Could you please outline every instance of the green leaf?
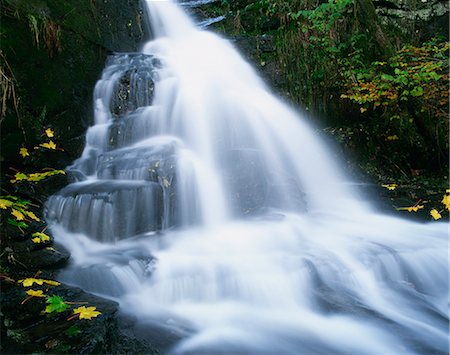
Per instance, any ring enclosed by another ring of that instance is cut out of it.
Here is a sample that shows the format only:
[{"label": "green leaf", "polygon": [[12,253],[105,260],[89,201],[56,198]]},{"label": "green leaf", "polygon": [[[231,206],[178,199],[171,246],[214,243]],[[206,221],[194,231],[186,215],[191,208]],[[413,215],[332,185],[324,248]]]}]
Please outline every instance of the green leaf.
[{"label": "green leaf", "polygon": [[28,228],[29,226],[25,222],[19,221],[14,220],[10,218],[8,218],[7,223],[14,226],[21,228]]},{"label": "green leaf", "polygon": [[433,80],[437,80],[441,79],[441,75],[440,75],[433,71],[434,72],[430,72],[429,75]]},{"label": "green leaf", "polygon": [[69,337],[78,335],[81,331],[79,327],[75,325],[73,325],[64,332],[69,336]]},{"label": "green leaf", "polygon": [[381,76],[382,80],[389,81],[393,81],[396,79],[392,76],[387,74],[382,74]]},{"label": "green leaf", "polygon": [[70,306],[65,303],[63,298],[59,296],[51,296],[47,298],[47,302],[49,305],[45,308],[45,312],[47,313],[51,313],[55,312],[59,313],[65,311]]},{"label": "green leaf", "polygon": [[412,92],[410,92],[412,96],[416,97],[421,96],[423,95],[423,91],[424,91],[422,87],[421,86],[417,86],[413,88],[414,89],[410,91]]}]

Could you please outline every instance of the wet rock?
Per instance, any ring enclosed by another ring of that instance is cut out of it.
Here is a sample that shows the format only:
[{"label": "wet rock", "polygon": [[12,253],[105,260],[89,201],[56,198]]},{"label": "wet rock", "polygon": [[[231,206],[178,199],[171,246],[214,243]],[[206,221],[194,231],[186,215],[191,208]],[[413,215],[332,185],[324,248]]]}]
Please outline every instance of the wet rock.
[{"label": "wet rock", "polygon": [[157,77],[157,71],[161,65],[160,61],[152,56],[141,54],[127,54],[123,55],[116,55],[108,60],[108,65],[114,65],[114,69],[118,72],[122,72],[120,79],[116,81],[111,103],[111,112],[116,116],[121,116],[137,109],[137,108],[151,105],[153,97],[154,87],[154,82]]},{"label": "wet rock", "polygon": [[385,24],[392,26],[407,34],[413,31],[420,36],[428,37],[432,36],[441,35],[448,38],[449,5],[448,1],[432,0],[423,0],[419,2],[407,0],[378,0],[374,2],[377,13]]},{"label": "wet rock", "polygon": [[[122,332],[117,321],[118,304],[114,302],[86,293],[80,289],[64,285],[56,286],[44,292],[49,295],[62,297],[65,302],[69,302],[70,308],[60,313],[55,312],[50,314],[43,312],[47,302],[42,298],[34,297],[24,302],[27,297],[24,288],[14,284],[10,284],[2,288],[1,298],[2,312],[0,316],[2,324],[2,338],[1,349],[3,353],[13,354],[36,353],[81,354],[115,354],[134,353],[157,354],[159,352],[143,340],[138,340]],[[102,314],[90,320],[69,319],[73,316],[73,309],[81,306],[94,307]]]},{"label": "wet rock", "polygon": [[19,248],[14,250],[14,257],[17,264],[26,270],[31,271],[37,271],[43,269],[58,269],[66,265],[70,257],[70,253],[65,248],[60,245],[51,246],[47,246],[42,249],[37,250],[27,242],[23,242],[20,246],[16,242],[12,248]]}]

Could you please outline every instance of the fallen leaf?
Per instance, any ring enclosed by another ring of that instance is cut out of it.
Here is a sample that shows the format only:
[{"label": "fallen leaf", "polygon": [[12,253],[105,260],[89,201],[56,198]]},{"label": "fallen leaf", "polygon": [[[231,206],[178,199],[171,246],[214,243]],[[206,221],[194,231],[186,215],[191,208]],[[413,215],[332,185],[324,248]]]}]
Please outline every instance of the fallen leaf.
[{"label": "fallen leaf", "polygon": [[424,208],[424,206],[422,205],[415,205],[417,206],[401,207],[396,209],[399,210],[405,210],[409,212],[419,212],[417,211]]},{"label": "fallen leaf", "polygon": [[44,147],[42,148],[52,149],[53,149],[53,150],[57,148],[56,144],[51,140],[47,143],[42,143],[38,146]]},{"label": "fallen leaf", "polygon": [[33,285],[35,283],[39,285],[43,285],[44,281],[43,279],[28,278],[21,280],[20,280],[17,282],[22,283],[23,287],[29,287]]},{"label": "fallen leaf", "polygon": [[46,136],[50,138],[54,137],[54,132],[51,128],[47,128],[45,131]]},{"label": "fallen leaf", "polygon": [[430,212],[430,214],[434,220],[438,220],[438,219],[442,218],[441,214],[435,209],[432,209]]},{"label": "fallen leaf", "polygon": [[21,212],[15,209],[12,209],[11,213],[15,218],[18,221],[24,220],[24,214]]},{"label": "fallen leaf", "polygon": [[445,194],[447,195],[444,195],[442,200],[441,203],[444,204],[446,209],[450,211],[450,196],[449,194]]},{"label": "fallen leaf", "polygon": [[395,188],[399,185],[395,184],[385,184],[381,185],[381,186],[391,191],[397,189]]},{"label": "fallen leaf", "polygon": [[79,314],[79,319],[89,319],[89,320],[101,314],[101,312],[97,311],[96,312],[96,307],[87,307],[83,306],[75,309],[74,310],[74,314]]},{"label": "fallen leaf", "polygon": [[23,157],[30,156],[30,155],[27,148],[22,147],[21,149],[20,147],[19,154]]},{"label": "fallen leaf", "polygon": [[55,312],[60,313],[66,310],[70,306],[65,303],[63,298],[59,296],[51,296],[47,298],[47,302],[48,304],[44,311],[47,313],[51,313]]},{"label": "fallen leaf", "polygon": [[7,208],[12,206],[13,204],[13,202],[5,199],[0,199],[0,208],[3,209],[7,209]]},{"label": "fallen leaf", "polygon": [[25,211],[25,214],[30,218],[38,222],[41,220],[32,212],[30,211]]},{"label": "fallen leaf", "polygon": [[26,294],[33,297],[46,297],[42,290],[30,290],[26,291]]},{"label": "fallen leaf", "polygon": [[50,240],[50,238],[47,234],[39,232],[37,232],[32,234],[32,237],[36,237],[31,240],[35,243],[38,243],[45,242]]}]

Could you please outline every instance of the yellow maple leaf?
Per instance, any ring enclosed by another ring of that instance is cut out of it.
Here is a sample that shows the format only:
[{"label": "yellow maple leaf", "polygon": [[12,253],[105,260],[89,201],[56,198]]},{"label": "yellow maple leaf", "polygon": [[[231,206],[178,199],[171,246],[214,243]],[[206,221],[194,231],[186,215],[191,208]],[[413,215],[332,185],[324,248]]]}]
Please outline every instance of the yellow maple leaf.
[{"label": "yellow maple leaf", "polygon": [[392,136],[387,136],[387,138],[385,139],[392,141],[397,140],[400,138],[396,135],[390,135]]},{"label": "yellow maple leaf", "polygon": [[424,205],[414,205],[416,206],[402,207],[396,209],[399,210],[405,210],[409,212],[419,212],[417,211],[424,208]]},{"label": "yellow maple leaf", "polygon": [[47,128],[45,131],[46,136],[50,138],[54,137],[54,132],[51,128]]},{"label": "yellow maple leaf", "polygon": [[96,307],[87,307],[83,306],[75,309],[74,310],[74,314],[79,314],[79,319],[89,319],[89,320],[101,314],[101,312],[97,311],[96,312]]},{"label": "yellow maple leaf", "polygon": [[19,154],[23,157],[30,156],[30,155],[27,148],[22,147],[21,149],[20,147]]},{"label": "yellow maple leaf", "polygon": [[18,221],[24,220],[24,214],[21,212],[15,209],[12,209],[11,213],[15,218]]},{"label": "yellow maple leaf", "polygon": [[44,281],[43,279],[28,278],[21,280],[20,280],[17,282],[22,283],[23,287],[29,287],[33,285],[35,283],[39,285],[43,285]]},{"label": "yellow maple leaf", "polygon": [[381,186],[391,191],[394,190],[395,190],[395,188],[399,185],[395,184],[385,184],[381,185]]},{"label": "yellow maple leaf", "polygon": [[7,208],[12,206],[13,204],[13,202],[5,199],[0,199],[0,208],[3,209],[7,209]]},{"label": "yellow maple leaf", "polygon": [[438,219],[442,218],[441,214],[435,209],[432,209],[430,212],[430,214],[434,220],[438,220]]},{"label": "yellow maple leaf", "polygon": [[57,148],[56,144],[51,140],[47,143],[42,143],[38,146],[44,147],[42,148],[52,149],[53,149],[53,150]]},{"label": "yellow maple leaf", "polygon": [[30,211],[25,211],[25,214],[30,218],[38,222],[41,220],[32,212]]},{"label": "yellow maple leaf", "polygon": [[55,281],[51,280],[43,280],[43,282],[49,285],[56,286],[60,285],[60,282]]},{"label": "yellow maple leaf", "polygon": [[412,206],[407,208],[408,212],[417,212],[419,210],[424,208],[424,206],[422,205],[418,205],[416,206]]},{"label": "yellow maple leaf", "polygon": [[[449,194],[445,194],[447,195],[444,195],[442,200],[441,203],[444,204],[446,209],[450,211],[450,196]],[[449,191],[448,189],[447,191]]]},{"label": "yellow maple leaf", "polygon": [[35,243],[39,243],[47,241],[51,240],[50,239],[50,237],[46,234],[41,232],[37,232],[32,234],[32,237],[36,237],[31,240]]},{"label": "yellow maple leaf", "polygon": [[26,294],[33,297],[46,297],[42,290],[30,290],[26,291]]}]

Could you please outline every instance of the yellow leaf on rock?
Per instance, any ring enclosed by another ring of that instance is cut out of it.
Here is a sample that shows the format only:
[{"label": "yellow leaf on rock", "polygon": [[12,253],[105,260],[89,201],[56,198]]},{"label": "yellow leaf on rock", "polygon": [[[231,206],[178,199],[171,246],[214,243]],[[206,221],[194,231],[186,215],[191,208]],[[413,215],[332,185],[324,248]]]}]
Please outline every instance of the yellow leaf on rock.
[{"label": "yellow leaf on rock", "polygon": [[25,211],[26,215],[30,218],[38,222],[41,220],[32,212],[30,211]]},{"label": "yellow leaf on rock", "polygon": [[50,128],[46,129],[45,132],[46,136],[50,138],[54,137],[54,131]]},{"label": "yellow leaf on rock", "polygon": [[438,219],[442,218],[441,214],[435,209],[432,209],[430,212],[430,214],[434,220],[438,220]]},{"label": "yellow leaf on rock", "polygon": [[42,290],[29,290],[25,292],[27,293],[26,294],[33,297],[45,297],[45,295]]},{"label": "yellow leaf on rock", "polygon": [[7,209],[7,208],[12,206],[13,204],[13,202],[8,200],[2,199],[0,199],[0,208],[3,209]]},{"label": "yellow leaf on rock", "polygon": [[43,279],[27,278],[25,279],[17,281],[20,283],[25,287],[29,287],[33,285],[35,283],[39,285],[43,285],[44,281]]},{"label": "yellow leaf on rock", "polygon": [[60,285],[60,283],[56,281],[50,280],[43,280],[44,282],[45,283],[52,286],[56,286]]},{"label": "yellow leaf on rock", "polygon": [[35,283],[39,285],[43,285],[44,283],[49,285],[56,286],[60,285],[60,283],[56,281],[43,279],[29,278],[25,278],[27,279],[19,280],[18,283],[20,283],[24,286],[22,287],[29,287],[33,285]]},{"label": "yellow leaf on rock", "polygon": [[[444,204],[446,209],[450,211],[450,195],[446,194],[447,195],[444,195],[442,200],[441,203]],[[448,189],[447,191],[449,191]]]},{"label": "yellow leaf on rock", "polygon": [[89,319],[89,320],[101,314],[101,312],[97,311],[96,312],[96,307],[87,307],[84,306],[74,309],[74,314],[79,314],[79,319]]},{"label": "yellow leaf on rock", "polygon": [[20,147],[19,154],[23,157],[30,156],[29,152],[28,152],[27,148],[22,147],[21,149]]},{"label": "yellow leaf on rock", "polygon": [[42,148],[52,149],[53,149],[53,150],[57,148],[56,144],[51,140],[47,143],[42,143],[38,146],[44,147]]},{"label": "yellow leaf on rock", "polygon": [[403,207],[397,208],[397,210],[405,210],[409,212],[419,212],[417,211],[424,208],[424,206],[422,205],[415,205],[417,206]]},{"label": "yellow leaf on rock", "polygon": [[399,185],[395,184],[385,184],[381,185],[381,186],[391,191],[394,190],[395,190],[395,188]]},{"label": "yellow leaf on rock", "polygon": [[51,240],[50,239],[50,238],[47,234],[39,232],[37,232],[32,234],[32,237],[36,237],[31,240],[35,243],[39,243],[47,241]]},{"label": "yellow leaf on rock", "polygon": [[11,213],[15,218],[18,221],[24,220],[24,214],[21,212],[15,209],[12,209]]},{"label": "yellow leaf on rock", "polygon": [[400,138],[396,135],[390,135],[392,136],[387,136],[387,137],[386,139],[390,141],[398,140]]}]

